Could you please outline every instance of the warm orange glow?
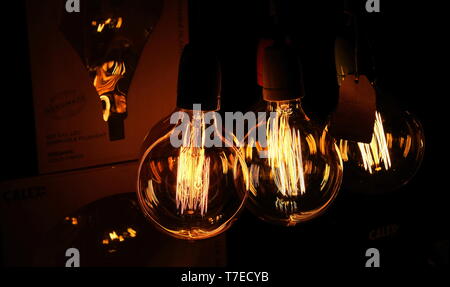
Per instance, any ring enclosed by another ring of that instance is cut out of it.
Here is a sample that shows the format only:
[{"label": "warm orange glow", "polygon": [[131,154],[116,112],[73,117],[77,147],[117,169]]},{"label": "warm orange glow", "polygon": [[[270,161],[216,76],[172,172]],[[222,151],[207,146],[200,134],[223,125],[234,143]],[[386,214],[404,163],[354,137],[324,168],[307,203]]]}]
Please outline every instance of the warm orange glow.
[{"label": "warm orange glow", "polygon": [[317,146],[314,138],[312,134],[308,134],[306,138],[306,141],[308,145],[311,155],[312,155],[316,154],[317,150]]},{"label": "warm orange glow", "polygon": [[75,217],[65,217],[65,220],[69,222],[73,225],[78,225],[78,219]]},{"label": "warm orange glow", "polygon": [[105,108],[103,112],[103,119],[104,121],[108,121],[110,115],[111,103],[109,97],[101,94],[100,99],[105,105]]},{"label": "warm orange glow", "polygon": [[[300,194],[304,194],[306,190],[304,176],[302,155],[301,151],[302,149],[300,131],[290,127],[289,120],[290,113],[282,110],[278,111],[275,118],[270,118],[267,125],[267,131],[268,159],[274,181],[279,191],[285,196],[296,196]],[[314,139],[309,138],[308,144],[313,151],[317,151]]]},{"label": "warm orange glow", "polygon": [[284,213],[289,214],[297,211],[297,204],[295,201],[289,200],[285,200],[278,198],[277,197],[275,204],[276,208],[280,211]]},{"label": "warm orange glow", "polygon": [[103,95],[114,90],[116,85],[120,78],[122,78],[126,71],[124,62],[110,61],[96,68],[96,75],[93,84],[97,91],[98,95]]},{"label": "warm orange glow", "polygon": [[340,140],[339,145],[339,147],[342,159],[345,162],[349,160],[348,155],[348,141],[346,140]]},{"label": "warm orange glow", "polygon": [[[110,61],[96,68],[96,75],[93,84],[96,89],[98,94],[100,98],[105,104],[105,108],[103,113],[103,117],[104,121],[108,121],[109,118],[111,105],[109,97],[104,94],[114,91],[118,81],[122,78],[126,71],[124,62]],[[117,112],[122,113],[126,111],[126,103],[121,99],[117,100],[115,95],[116,106]]]},{"label": "warm orange glow", "polygon": [[151,180],[148,181],[148,186],[146,190],[146,195],[149,200],[149,204],[153,206],[153,205],[156,206],[160,203],[159,202],[155,194],[153,186],[153,181]]},{"label": "warm orange glow", "polygon": [[133,229],[131,227],[127,229],[128,232],[130,237],[134,238],[135,237],[136,237],[137,232]]},{"label": "warm orange glow", "polygon": [[119,28],[122,26],[122,17],[119,17],[118,19],[115,27],[118,29]]},{"label": "warm orange glow", "polygon": [[100,23],[97,27],[97,32],[100,32],[98,33],[102,32],[105,25],[102,23]]},{"label": "warm orange glow", "polygon": [[205,156],[204,139],[203,139],[200,147],[195,147],[195,142],[199,135],[205,135],[205,128],[203,115],[200,115],[201,119],[196,119],[201,121],[200,127],[192,123],[189,129],[189,135],[186,142],[184,144],[180,149],[178,160],[177,171],[176,201],[177,207],[181,214],[191,214],[197,211],[199,211],[202,216],[207,212],[209,183],[210,177],[210,159]]},{"label": "warm orange glow", "polygon": [[403,153],[403,157],[407,157],[410,151],[412,142],[412,139],[410,135],[407,135],[406,140],[405,148]]},{"label": "warm orange glow", "polygon": [[223,151],[220,155],[220,157],[222,164],[222,168],[223,174],[227,174],[228,173],[229,165],[228,167],[229,163],[228,165],[228,159],[225,153]]},{"label": "warm orange glow", "polygon": [[122,17],[118,17],[117,19],[113,18],[109,18],[102,22],[93,21],[92,20],[91,25],[98,28],[95,30],[99,33],[103,32],[104,28],[107,27],[111,29],[118,29],[122,27],[123,21]]},{"label": "warm orange glow", "polygon": [[116,232],[114,231],[110,233],[109,232],[109,236],[111,240],[119,239],[118,238],[118,236]]},{"label": "warm orange glow", "polygon": [[[393,139],[390,133],[385,134],[383,125],[382,118],[379,112],[376,112],[375,124],[374,125],[374,130],[371,141],[369,144],[362,143],[358,142],[358,147],[361,155],[364,168],[367,171],[371,174],[378,171],[385,170],[389,170],[391,167],[391,160],[389,152],[389,147],[391,147]],[[344,161],[348,161],[348,148],[346,140],[341,140],[339,146],[341,153],[342,158]]]},{"label": "warm orange glow", "polygon": [[113,242],[122,242],[126,240],[128,238],[133,238],[137,236],[137,231],[130,227],[125,231],[123,232],[122,233],[114,231],[108,233],[109,239],[108,237],[103,239],[102,242],[103,245],[107,245]]},{"label": "warm orange glow", "polygon": [[384,169],[387,170],[391,167],[391,162],[388,147],[386,141],[386,137],[384,131],[381,115],[376,111],[376,117],[373,136],[370,144],[358,143],[359,148],[363,159],[364,167],[369,173],[373,173],[372,167],[377,171],[382,170],[381,164],[384,163]]}]

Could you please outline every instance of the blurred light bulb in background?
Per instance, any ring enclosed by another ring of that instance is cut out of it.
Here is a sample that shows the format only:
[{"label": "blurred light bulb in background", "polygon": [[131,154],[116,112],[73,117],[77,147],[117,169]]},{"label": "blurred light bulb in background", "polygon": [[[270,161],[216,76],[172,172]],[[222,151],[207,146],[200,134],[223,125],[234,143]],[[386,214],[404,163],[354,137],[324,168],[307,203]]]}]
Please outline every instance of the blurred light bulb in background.
[{"label": "blurred light bulb in background", "polygon": [[263,84],[264,88],[263,94],[266,105],[264,109],[268,118],[265,130],[266,136],[266,144],[247,136],[247,146],[244,152],[249,170],[250,188],[247,206],[258,217],[266,221],[287,226],[292,226],[298,223],[312,219],[322,213],[330,204],[337,195],[341,183],[343,171],[342,162],[334,139],[329,136],[326,128],[313,124],[303,111],[300,100],[302,93],[298,60],[289,47],[274,45],[264,50]]},{"label": "blurred light bulb in background", "polygon": [[128,98],[132,80],[141,54],[148,40],[158,22],[164,7],[164,1],[160,0],[150,1],[108,1],[94,0],[85,2],[83,13],[79,13],[78,17],[72,17],[65,11],[61,15],[59,29],[81,58],[91,77],[93,85],[97,92],[102,109],[102,114],[99,114],[98,120],[103,119],[107,124],[110,141],[122,140],[126,137],[125,130],[125,121],[128,116]]},{"label": "blurred light bulb in background", "polygon": [[343,184],[343,188],[350,191],[374,193],[375,192],[386,192],[394,190],[406,184],[415,175],[421,164],[424,154],[425,145],[424,132],[420,122],[410,113],[406,111],[403,112],[397,111],[393,113],[383,113],[381,109],[378,109],[375,114],[375,120],[371,143],[365,143],[345,140],[343,139],[339,140],[339,147],[344,164],[345,172]]},{"label": "blurred light bulb in background", "polygon": [[[224,232],[232,223],[244,204],[247,193],[244,177],[247,173],[245,163],[238,148],[226,143],[217,114],[206,112],[218,109],[218,95],[220,88],[220,71],[217,63],[208,59],[207,51],[188,45],[184,49],[180,64],[177,109],[171,116],[164,119],[151,129],[144,144],[138,175],[138,196],[140,205],[145,215],[161,230],[174,237],[191,240],[208,238]],[[182,123],[183,128],[180,134],[182,143],[180,147],[174,147],[171,138]],[[206,144],[212,129],[214,133],[216,142],[213,146]],[[200,103],[205,110],[194,109],[193,103]]]},{"label": "blurred light bulb in background", "polygon": [[[343,25],[335,43],[335,52],[337,79],[340,87],[340,98],[336,113],[338,117],[330,127],[330,131],[340,130],[338,144],[344,164],[345,171],[342,188],[351,192],[379,193],[392,191],[408,183],[418,171],[424,155],[425,143],[424,133],[421,123],[414,115],[400,107],[391,96],[382,91],[380,87],[375,84],[374,76],[374,61],[371,55],[369,42],[363,37],[357,22],[357,18],[354,13],[348,12],[343,15]],[[334,123],[340,125],[336,130]]]}]

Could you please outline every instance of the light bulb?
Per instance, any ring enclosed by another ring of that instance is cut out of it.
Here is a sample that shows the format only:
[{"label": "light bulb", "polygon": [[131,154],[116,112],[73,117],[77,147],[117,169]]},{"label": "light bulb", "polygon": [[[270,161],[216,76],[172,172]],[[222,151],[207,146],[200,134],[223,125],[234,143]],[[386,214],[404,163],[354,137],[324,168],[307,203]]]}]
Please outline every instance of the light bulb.
[{"label": "light bulb", "polygon": [[344,182],[344,187],[350,191],[371,193],[392,191],[406,184],[416,173],[419,168],[423,158],[425,145],[424,132],[420,122],[410,113],[406,111],[402,112],[385,113],[379,108],[375,114],[375,122],[372,137],[370,143],[365,143],[345,140],[343,139],[339,140],[339,147],[344,164],[345,171]]},{"label": "light bulb", "polygon": [[286,47],[274,45],[265,49],[263,75],[263,95],[266,102],[265,112],[268,119],[265,128],[260,128],[264,123],[260,121],[255,129],[265,132],[265,143],[258,139],[253,141],[251,136],[247,137],[248,145],[245,149],[245,156],[249,172],[250,189],[247,206],[257,217],[269,222],[289,226],[312,219],[322,213],[330,204],[337,195],[341,183],[343,171],[342,161],[334,140],[329,136],[326,128],[316,125],[306,116],[301,106],[300,98],[302,91],[299,80],[299,69],[292,51]]},{"label": "light bulb", "polygon": [[[351,192],[368,193],[379,193],[392,191],[408,183],[416,173],[420,166],[424,155],[425,141],[423,128],[419,120],[409,112],[402,109],[375,84],[373,62],[368,60],[367,53],[370,49],[368,41],[358,41],[363,38],[356,24],[358,19],[351,11],[344,15],[344,25],[340,34],[336,39],[335,48],[337,79],[340,87],[340,99],[335,116],[334,122],[340,128],[334,129],[333,122],[329,130],[339,130],[338,143],[345,169],[343,188]],[[346,128],[341,123],[347,123]]]},{"label": "light bulb", "polygon": [[64,11],[61,18],[60,30],[81,58],[91,77],[93,85],[97,92],[102,109],[102,113],[97,118],[106,122],[108,127],[109,139],[113,141],[125,139],[125,121],[128,116],[128,95],[130,86],[142,51],[153,30],[159,20],[163,7],[163,1],[159,1],[132,1],[128,3],[117,1],[90,1],[85,4],[82,13],[77,17],[73,17]]},{"label": "light bulb", "polygon": [[[171,116],[159,122],[150,132],[144,145],[144,152],[140,161],[138,177],[138,193],[139,203],[145,215],[161,230],[177,238],[192,240],[208,238],[220,234],[229,228],[243,206],[247,195],[245,181],[243,175],[247,174],[245,163],[238,148],[226,143],[226,138],[219,127],[220,118],[212,110],[218,110],[217,94],[220,87],[220,74],[216,73],[217,65],[209,61],[201,49],[197,50],[190,45],[185,47],[180,64],[180,74],[178,84],[178,95],[177,108]],[[191,102],[201,103],[208,110],[187,109]],[[208,144],[208,131],[214,131],[215,137],[214,145]],[[174,141],[178,141],[178,146],[174,145]],[[206,77],[210,80],[205,82]]]},{"label": "light bulb", "polygon": [[329,136],[326,128],[321,128],[313,124],[304,113],[300,105],[300,99],[287,101],[273,102],[267,102],[267,112],[274,112],[276,115],[267,121],[266,134],[267,147],[262,148],[260,143],[256,142],[254,147],[248,146],[245,154],[249,171],[249,177],[251,184],[247,205],[252,212],[263,220],[278,224],[290,226],[314,218],[326,209],[337,195],[342,178],[343,171],[341,158],[334,140]]}]

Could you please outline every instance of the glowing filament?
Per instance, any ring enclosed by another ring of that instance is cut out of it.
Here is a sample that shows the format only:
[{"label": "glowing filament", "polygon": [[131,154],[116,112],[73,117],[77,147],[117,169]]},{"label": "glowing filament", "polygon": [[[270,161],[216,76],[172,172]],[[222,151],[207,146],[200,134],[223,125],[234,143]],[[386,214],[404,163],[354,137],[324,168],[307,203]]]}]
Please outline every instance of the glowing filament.
[{"label": "glowing filament", "polygon": [[122,25],[122,19],[123,18],[119,17],[116,24],[115,28],[117,28],[117,29],[121,27]]},{"label": "glowing filament", "polygon": [[305,192],[305,186],[303,166],[301,142],[300,134],[299,130],[291,129],[289,122],[289,114],[282,111],[281,112],[277,112],[276,117],[269,119],[267,127],[268,160],[271,168],[271,172],[274,177],[275,184],[280,192],[285,196],[296,196]]},{"label": "glowing filament", "polygon": [[73,225],[78,225],[78,219],[75,217],[66,217],[65,220],[69,222]]},{"label": "glowing filament", "polygon": [[[210,159],[205,156],[204,140],[205,128],[203,115],[200,117],[201,125],[191,124],[190,126],[188,139],[180,149],[177,167],[176,205],[181,214],[187,213],[192,215],[195,211],[199,211],[202,216],[207,212],[208,194],[210,175]],[[200,147],[195,147],[194,141],[195,142],[201,132],[202,138],[202,143]]]},{"label": "glowing filament", "polygon": [[130,228],[127,229],[128,232],[130,237],[134,238],[135,236],[136,238],[136,234],[137,232],[135,230],[130,227]]},{"label": "glowing filament", "polygon": [[102,22],[92,21],[91,24],[92,26],[96,27],[96,31],[99,33],[103,32],[104,28],[106,27],[110,29],[119,29],[122,25],[123,21],[122,17],[118,17],[117,19],[113,18],[109,18]]},{"label": "glowing filament", "polygon": [[105,25],[106,24],[100,23],[97,27],[97,32],[101,33],[102,32]]},{"label": "glowing filament", "polygon": [[388,170],[391,166],[391,161],[389,153],[388,145],[384,131],[381,115],[376,111],[376,118],[374,128],[374,132],[370,144],[358,143],[358,146],[360,150],[365,170],[372,174],[374,170],[379,172],[382,168],[381,164],[383,164],[385,170]]},{"label": "glowing filament", "polygon": [[109,232],[110,239],[113,240],[118,239],[119,238],[116,232],[114,231],[110,233]]},{"label": "glowing filament", "polygon": [[137,231],[130,227],[127,229],[128,230],[121,233],[119,232],[118,234],[117,232],[113,230],[113,231],[108,233],[109,237],[103,238],[102,243],[103,245],[107,245],[111,243],[119,241],[119,242],[123,242],[124,241],[128,238],[132,238],[136,237],[137,233]]},{"label": "glowing filament", "polygon": [[297,205],[298,204],[294,201],[289,201],[282,200],[279,198],[276,199],[275,205],[276,209],[281,212],[287,214],[291,214],[297,211],[298,210]]}]

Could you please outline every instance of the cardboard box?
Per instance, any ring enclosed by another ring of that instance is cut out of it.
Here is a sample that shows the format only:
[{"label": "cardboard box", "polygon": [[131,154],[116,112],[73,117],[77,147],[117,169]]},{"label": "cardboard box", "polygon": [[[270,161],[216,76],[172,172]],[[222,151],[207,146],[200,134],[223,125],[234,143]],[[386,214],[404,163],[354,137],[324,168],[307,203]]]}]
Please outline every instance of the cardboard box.
[{"label": "cardboard box", "polygon": [[137,168],[137,162],[131,162],[122,164],[51,175],[46,175],[0,183],[1,200],[0,205],[0,219],[2,251],[6,265],[30,265],[36,248],[42,242],[42,236],[62,220],[67,215],[87,204],[104,197],[115,194],[135,191]]},{"label": "cardboard box", "polygon": [[[81,266],[176,266],[180,267],[207,266],[224,266],[226,262],[226,239],[224,235],[194,243],[170,237],[157,230],[143,215],[137,207],[135,194],[137,169],[137,161],[127,163],[23,179],[0,183],[0,236],[2,261],[5,266],[57,266],[64,267],[66,260],[65,251],[72,247],[79,248],[81,256]],[[124,226],[131,227],[138,233],[135,241],[125,242],[114,241],[108,246],[104,245],[98,235],[103,233],[108,238],[108,232],[116,231],[120,234],[119,228]],[[79,220],[72,226],[73,215]],[[121,249],[112,255],[113,249]],[[133,210],[128,206],[133,204]]]},{"label": "cardboard box", "polygon": [[[61,32],[60,24],[65,12],[63,2],[58,0],[47,1],[27,1],[29,40],[38,153],[39,173],[45,173],[69,170],[137,159],[140,146],[146,134],[155,123],[168,114],[175,108],[178,65],[181,50],[187,40],[187,1],[161,0],[162,6],[161,12],[142,51],[127,94],[127,115],[123,122],[124,139],[110,140],[108,123],[104,122],[102,103],[94,85],[93,80],[81,58],[68,40],[66,35]],[[81,14],[86,4],[81,0]],[[74,11],[73,17],[78,17]]]},{"label": "cardboard box", "polygon": [[[64,11],[64,1],[57,0],[41,1],[28,0],[27,5],[30,55],[35,113],[39,168],[40,173],[45,175],[0,183],[0,229],[1,259],[6,266],[64,266],[65,256],[65,244],[77,234],[58,234],[59,228],[66,223],[65,219],[88,210],[96,210],[95,206],[114,195],[136,192],[137,160],[141,144],[146,134],[155,123],[171,113],[175,107],[179,57],[187,39],[187,0],[151,0],[160,4],[161,12],[142,51],[126,96],[127,116],[123,122],[124,134],[122,139],[111,140],[110,128],[103,118],[103,107],[92,77],[72,42],[61,29],[61,21]],[[142,239],[136,247],[139,255],[141,249],[149,254],[147,266],[212,266],[223,265],[225,261],[225,236],[195,244],[171,238],[159,232],[148,223],[140,212],[136,212],[141,228],[137,237]],[[113,265],[122,263],[105,257],[90,262],[86,261],[86,253],[82,253],[86,265]],[[114,213],[102,212],[92,216],[107,217],[112,214],[122,219],[125,212],[114,209]],[[93,242],[96,251],[96,238],[81,234],[80,240]],[[136,1],[111,1],[123,5],[140,2]],[[81,14],[84,7],[93,2],[81,1]],[[123,262],[127,267],[134,262]],[[110,219],[112,225],[119,221]],[[79,223],[80,230],[86,227]],[[129,252],[124,252],[123,256],[129,256]],[[128,25],[125,19],[122,25]]]}]

